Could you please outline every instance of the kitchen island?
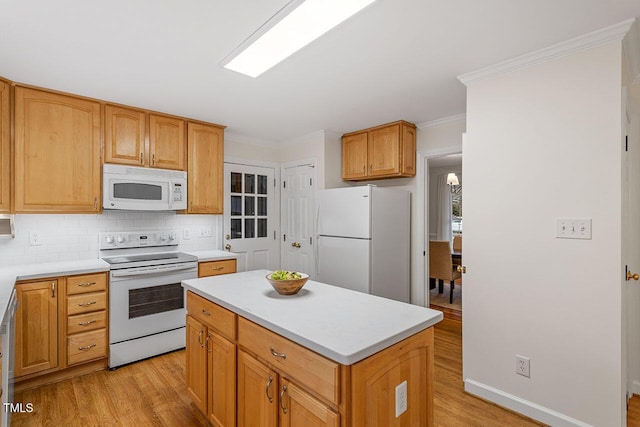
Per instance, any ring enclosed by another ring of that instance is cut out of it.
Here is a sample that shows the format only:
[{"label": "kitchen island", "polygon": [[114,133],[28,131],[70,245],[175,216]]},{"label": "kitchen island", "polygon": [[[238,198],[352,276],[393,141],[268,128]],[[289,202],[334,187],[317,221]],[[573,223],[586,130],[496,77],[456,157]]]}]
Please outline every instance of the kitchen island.
[{"label": "kitchen island", "polygon": [[187,292],[187,382],[191,398],[215,426],[253,425],[270,426],[428,426],[433,424],[433,326],[443,318],[441,312],[311,281],[295,296],[283,296],[276,293],[265,278],[269,271],[259,270],[221,276],[183,281]]}]

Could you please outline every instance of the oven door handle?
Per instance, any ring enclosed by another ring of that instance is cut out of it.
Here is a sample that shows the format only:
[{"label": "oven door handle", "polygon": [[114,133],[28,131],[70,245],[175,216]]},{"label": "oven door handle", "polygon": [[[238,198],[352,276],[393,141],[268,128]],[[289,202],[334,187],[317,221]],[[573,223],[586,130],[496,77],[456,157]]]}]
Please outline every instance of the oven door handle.
[{"label": "oven door handle", "polygon": [[170,273],[180,271],[195,269],[197,268],[197,265],[188,265],[184,266],[170,268],[163,267],[155,268],[150,268],[143,270],[137,270],[126,269],[111,271],[111,276],[114,277],[141,276],[145,275],[158,274]]}]

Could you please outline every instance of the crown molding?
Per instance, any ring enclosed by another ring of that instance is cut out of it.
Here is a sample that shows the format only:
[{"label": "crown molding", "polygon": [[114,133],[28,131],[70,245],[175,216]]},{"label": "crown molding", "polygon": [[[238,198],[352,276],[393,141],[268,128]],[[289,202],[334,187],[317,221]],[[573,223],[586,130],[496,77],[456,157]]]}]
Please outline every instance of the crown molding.
[{"label": "crown molding", "polygon": [[634,21],[623,40],[623,52],[626,62],[630,81],[634,84],[640,83],[640,30],[637,21]]},{"label": "crown molding", "polygon": [[448,124],[455,122],[466,120],[466,113],[455,115],[442,118],[422,123],[416,125],[417,129],[421,129]]},{"label": "crown molding", "polygon": [[562,42],[558,44],[504,61],[485,68],[458,76],[458,80],[466,85],[473,82],[490,78],[503,74],[521,70],[562,57],[581,52],[612,41],[622,41],[635,22],[635,17],[617,24]]}]

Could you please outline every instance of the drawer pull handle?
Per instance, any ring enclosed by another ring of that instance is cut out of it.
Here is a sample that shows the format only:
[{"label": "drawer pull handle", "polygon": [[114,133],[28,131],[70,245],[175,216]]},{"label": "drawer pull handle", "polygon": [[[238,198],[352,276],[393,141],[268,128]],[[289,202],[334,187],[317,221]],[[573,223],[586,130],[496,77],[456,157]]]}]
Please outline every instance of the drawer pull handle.
[{"label": "drawer pull handle", "polygon": [[265,391],[269,401],[269,403],[271,403],[273,402],[273,398],[274,397],[270,396],[269,392],[271,384],[273,381],[273,376],[270,375],[266,385]]},{"label": "drawer pull handle", "polygon": [[91,321],[81,322],[77,324],[80,326],[85,326],[98,322],[95,320],[89,320]]},{"label": "drawer pull handle", "polygon": [[224,269],[224,267],[222,266],[218,266],[220,267],[212,267],[212,270],[216,271],[220,271]]},{"label": "drawer pull handle", "polygon": [[83,303],[79,303],[78,306],[83,307],[84,307],[96,304],[98,302],[96,301],[91,301],[89,302]]},{"label": "drawer pull handle", "polygon": [[202,314],[209,316],[211,316],[211,313],[207,311],[204,308],[201,310]]},{"label": "drawer pull handle", "polygon": [[84,283],[79,283],[78,286],[83,287],[87,287],[91,286],[96,285],[96,282],[88,282]]},{"label": "drawer pull handle", "polygon": [[287,412],[287,408],[285,405],[285,401],[284,397],[287,390],[287,386],[283,384],[282,389],[280,395],[280,405],[284,414],[288,413]]},{"label": "drawer pull handle", "polygon": [[284,353],[278,353],[272,348],[274,347],[270,347],[270,351],[273,356],[281,358],[286,359],[286,354]]},{"label": "drawer pull handle", "polygon": [[82,351],[86,351],[91,349],[92,348],[96,347],[97,344],[94,343],[87,346],[83,346],[78,348],[78,350]]}]

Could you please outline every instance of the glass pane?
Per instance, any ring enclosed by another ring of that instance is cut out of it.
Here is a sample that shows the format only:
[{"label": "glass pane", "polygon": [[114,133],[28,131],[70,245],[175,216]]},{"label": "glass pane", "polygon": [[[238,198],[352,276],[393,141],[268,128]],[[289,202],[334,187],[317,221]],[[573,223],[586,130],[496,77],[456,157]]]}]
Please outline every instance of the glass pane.
[{"label": "glass pane", "polygon": [[267,194],[267,176],[262,175],[258,175],[258,194]]},{"label": "glass pane", "polygon": [[258,237],[267,237],[267,219],[265,218],[263,219],[258,219]]},{"label": "glass pane", "polygon": [[243,238],[242,237],[242,220],[240,219],[231,219],[231,239]]},{"label": "glass pane", "polygon": [[245,238],[254,238],[255,236],[255,219],[251,218],[246,218],[245,221]]},{"label": "glass pane", "polygon": [[260,197],[258,198],[258,202],[257,215],[260,216],[267,216],[267,198],[265,197]]},{"label": "glass pane", "polygon": [[230,214],[233,216],[237,216],[242,215],[242,196],[231,196],[231,210]]},{"label": "glass pane", "polygon": [[231,175],[231,192],[234,193],[241,193],[242,191],[242,174],[232,172]]},{"label": "glass pane", "polygon": [[245,193],[251,194],[255,193],[255,175],[251,174],[246,174],[245,177]]},{"label": "glass pane", "polygon": [[117,183],[113,185],[113,194],[114,198],[123,199],[162,201],[162,185],[133,183]]},{"label": "glass pane", "polygon": [[245,216],[251,216],[255,215],[255,197],[253,196],[246,196],[244,197],[245,207]]}]

